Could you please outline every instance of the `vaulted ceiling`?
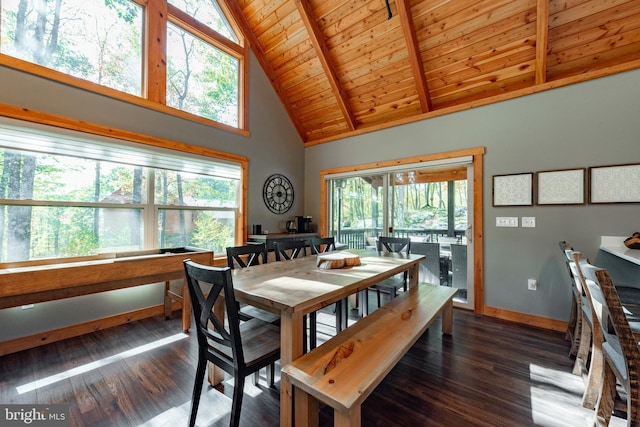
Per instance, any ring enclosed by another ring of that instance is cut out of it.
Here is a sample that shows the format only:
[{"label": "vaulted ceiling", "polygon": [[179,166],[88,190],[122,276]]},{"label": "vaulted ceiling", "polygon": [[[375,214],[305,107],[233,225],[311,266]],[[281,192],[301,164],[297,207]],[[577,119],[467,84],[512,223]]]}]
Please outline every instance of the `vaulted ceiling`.
[{"label": "vaulted ceiling", "polygon": [[443,114],[640,67],[640,0],[266,0],[226,0],[305,144],[310,145]]}]

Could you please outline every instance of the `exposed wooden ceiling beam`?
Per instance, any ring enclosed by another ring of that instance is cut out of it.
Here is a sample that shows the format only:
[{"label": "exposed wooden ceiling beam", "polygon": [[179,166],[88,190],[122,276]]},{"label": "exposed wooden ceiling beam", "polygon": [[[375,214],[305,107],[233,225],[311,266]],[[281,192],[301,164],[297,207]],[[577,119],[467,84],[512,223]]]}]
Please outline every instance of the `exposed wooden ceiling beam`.
[{"label": "exposed wooden ceiling beam", "polygon": [[420,101],[422,112],[425,113],[432,109],[431,100],[424,72],[423,63],[419,50],[410,9],[409,0],[397,0],[396,3],[401,25],[408,50],[409,59],[416,86],[418,96]]},{"label": "exposed wooden ceiling beam", "polygon": [[546,82],[547,60],[548,36],[549,6],[549,0],[537,0],[537,12],[536,35],[536,53],[535,80],[536,84],[541,84]]},{"label": "exposed wooden ceiling beam", "polygon": [[347,101],[348,97],[338,78],[335,65],[332,60],[322,32],[318,25],[308,0],[294,0],[309,35],[312,44],[322,65],[338,104],[346,120],[350,130],[355,130],[356,122],[355,116]]},{"label": "exposed wooden ceiling beam", "polygon": [[306,134],[304,128],[301,124],[296,114],[293,114],[290,107],[291,103],[288,99],[281,85],[281,81],[277,76],[270,62],[268,61],[259,41],[250,27],[242,10],[236,0],[222,0],[238,26],[239,26],[260,64],[263,70],[269,79],[280,100],[285,108],[289,117],[294,125],[298,133],[302,137],[303,142],[307,142]]}]

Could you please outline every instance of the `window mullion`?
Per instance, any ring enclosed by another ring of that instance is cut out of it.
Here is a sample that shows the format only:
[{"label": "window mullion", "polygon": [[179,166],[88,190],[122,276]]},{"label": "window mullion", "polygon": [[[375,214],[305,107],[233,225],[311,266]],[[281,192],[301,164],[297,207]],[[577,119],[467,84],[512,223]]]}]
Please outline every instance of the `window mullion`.
[{"label": "window mullion", "polygon": [[155,169],[151,168],[147,168],[147,202],[143,210],[144,222],[144,248],[158,248],[158,211],[155,199]]},{"label": "window mullion", "polygon": [[146,38],[144,45],[146,50],[142,57],[146,57],[145,63],[143,81],[146,92],[143,96],[150,100],[161,104],[166,105],[166,78],[167,74],[166,65],[167,17],[167,0],[149,0],[145,9],[145,29],[144,33]]}]

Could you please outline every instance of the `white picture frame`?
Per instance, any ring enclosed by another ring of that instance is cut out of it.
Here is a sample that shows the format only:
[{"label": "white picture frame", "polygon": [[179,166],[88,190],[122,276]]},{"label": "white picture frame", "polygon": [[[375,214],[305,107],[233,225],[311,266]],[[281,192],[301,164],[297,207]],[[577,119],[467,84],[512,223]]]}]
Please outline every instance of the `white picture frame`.
[{"label": "white picture frame", "polygon": [[580,205],[586,203],[586,168],[577,168],[575,169],[541,171],[536,173],[537,181],[536,189],[537,201],[537,205]]},{"label": "white picture frame", "polygon": [[531,172],[527,173],[502,175],[493,175],[493,207],[504,206],[529,206],[533,205],[533,179],[534,173]]},{"label": "white picture frame", "polygon": [[594,204],[617,203],[640,203],[640,164],[625,164],[627,165],[603,166],[593,167],[589,168],[589,203]]}]

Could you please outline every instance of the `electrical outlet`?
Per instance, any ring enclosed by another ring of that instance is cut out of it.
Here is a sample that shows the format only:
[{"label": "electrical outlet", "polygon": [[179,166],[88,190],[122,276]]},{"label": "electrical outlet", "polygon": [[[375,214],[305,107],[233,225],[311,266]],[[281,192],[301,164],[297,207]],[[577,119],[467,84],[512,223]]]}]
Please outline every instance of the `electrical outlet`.
[{"label": "electrical outlet", "polygon": [[522,217],[521,220],[522,227],[526,227],[535,228],[536,226],[536,218],[534,217]]},{"label": "electrical outlet", "polygon": [[528,289],[531,290],[537,290],[537,281],[534,279],[528,279]]},{"label": "electrical outlet", "polygon": [[496,227],[518,227],[518,217],[496,217]]}]

